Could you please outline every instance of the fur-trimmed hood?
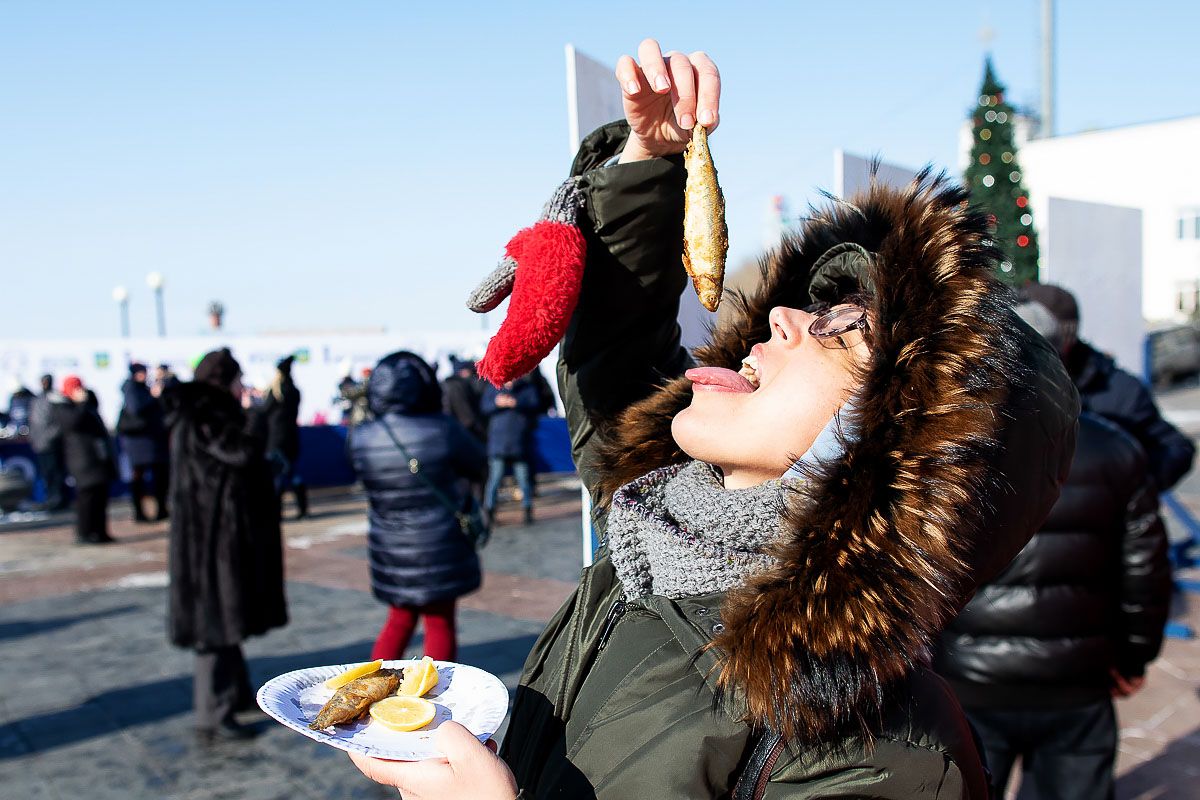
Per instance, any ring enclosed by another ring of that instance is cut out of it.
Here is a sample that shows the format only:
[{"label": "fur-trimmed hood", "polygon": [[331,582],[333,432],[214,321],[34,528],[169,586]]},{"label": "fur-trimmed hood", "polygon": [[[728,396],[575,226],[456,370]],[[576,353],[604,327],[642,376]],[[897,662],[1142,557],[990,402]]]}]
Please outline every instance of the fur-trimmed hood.
[{"label": "fur-trimmed hood", "polygon": [[[861,195],[814,210],[803,230],[762,261],[762,285],[752,295],[725,297],[735,310],[694,355],[700,363],[736,370],[752,345],[769,339],[769,309],[810,305],[814,263],[836,245],[854,242],[869,253],[869,275],[860,283],[873,286],[871,355],[849,423],[855,431],[841,460],[814,468],[804,495],[792,498],[787,515],[788,533],[773,549],[780,565],[726,595],[723,632],[713,641],[721,656],[720,685],[745,700],[751,721],[802,742],[823,739],[840,730],[873,728],[892,684],[926,661],[932,641],[982,581],[999,572],[1030,538],[1056,499],[1071,460],[1078,400],[1056,354],[1012,313],[1010,292],[994,276],[1000,255],[989,238],[986,216],[968,207],[964,189],[924,173],[905,190],[875,185]],[[624,412],[608,432],[601,470],[604,496],[650,470],[686,459],[670,435],[671,418],[691,401],[691,382],[678,378]]]}]

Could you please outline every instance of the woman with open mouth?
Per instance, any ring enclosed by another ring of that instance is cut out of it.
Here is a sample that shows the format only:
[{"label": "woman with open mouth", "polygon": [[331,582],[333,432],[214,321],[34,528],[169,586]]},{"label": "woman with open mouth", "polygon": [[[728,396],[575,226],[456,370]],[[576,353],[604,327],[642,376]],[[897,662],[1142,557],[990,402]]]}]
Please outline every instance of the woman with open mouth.
[{"label": "woman with open mouth", "polygon": [[691,355],[679,346],[678,303],[687,279],[680,266],[684,173],[679,156],[696,121],[714,131],[720,118],[720,74],[705,53],[664,53],[648,39],[617,66],[627,120],[605,126],[586,139],[572,168],[585,198],[587,261],[580,300],[560,352],[559,379],[581,477],[593,498],[603,545],[573,594],[546,628],[527,661],[499,757],[451,726],[440,735],[447,763],[412,765],[355,759],[368,776],[400,787],[405,797],[536,798],[987,798],[987,779],[969,728],[948,687],[927,669],[930,644],[980,583],[999,571],[1032,535],[1056,498],[1073,453],[1078,399],[1053,350],[1017,318],[995,273],[999,259],[985,215],[968,207],[965,189],[925,175],[904,190],[881,186],[815,211],[804,228],[763,259],[761,285],[747,296],[725,295],[728,310],[707,344]]}]

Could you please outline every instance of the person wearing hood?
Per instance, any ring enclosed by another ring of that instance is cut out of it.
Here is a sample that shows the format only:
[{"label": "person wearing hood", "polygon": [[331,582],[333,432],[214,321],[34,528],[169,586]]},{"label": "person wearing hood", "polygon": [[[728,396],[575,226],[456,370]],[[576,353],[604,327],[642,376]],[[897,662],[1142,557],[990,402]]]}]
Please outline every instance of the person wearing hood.
[{"label": "person wearing hood", "polygon": [[68,472],[74,483],[77,515],[76,542],[80,544],[106,544],[114,541],[108,530],[107,514],[111,483],[118,477],[112,442],[107,428],[100,415],[97,398],[76,375],[67,375],[63,381],[63,393],[69,402],[53,411],[57,427],[62,431],[64,460]]},{"label": "person wearing hood", "polygon": [[301,400],[301,394],[292,377],[291,372],[295,357],[290,355],[278,362],[275,375],[259,411],[264,415],[267,429],[267,457],[274,471],[276,491],[281,500],[285,492],[291,491],[295,497],[299,519],[303,519],[308,514],[308,497],[307,486],[296,470],[300,449],[300,440],[298,419]]},{"label": "person wearing hood", "polygon": [[351,430],[349,449],[352,465],[367,492],[369,504],[368,550],[373,595],[389,606],[388,617],[373,647],[371,659],[399,659],[403,655],[420,617],[425,621],[425,654],[437,660],[454,660],[456,652],[455,599],[476,590],[481,584],[480,562],[455,513],[469,503],[469,482],[482,480],[486,460],[481,444],[451,417],[442,412],[442,395],[432,369],[418,355],[403,350],[383,357],[373,371],[366,387],[371,418]]},{"label": "person wearing hood", "polygon": [[1137,377],[1117,366],[1112,357],[1097,350],[1087,342],[1078,338],[1080,315],[1078,303],[1073,294],[1058,285],[1033,283],[1022,288],[1023,297],[1044,307],[1054,316],[1061,330],[1060,353],[1079,392],[1083,411],[1108,419],[1134,437],[1145,451],[1151,476],[1159,493],[1170,490],[1191,470],[1197,449],[1191,439],[1163,418],[1149,390]]},{"label": "person wearing hood", "polygon": [[1055,353],[1012,312],[986,215],[970,207],[965,189],[925,174],[901,190],[881,185],[814,211],[802,229],[762,261],[762,283],[747,295],[726,294],[730,312],[693,356],[681,346],[676,313],[687,278],[680,265],[685,171],[679,158],[695,121],[716,128],[721,83],[714,63],[703,53],[663,55],[656,41],[644,41],[637,62],[625,55],[617,65],[627,121],[606,125],[584,140],[572,169],[584,201],[580,227],[588,250],[581,294],[560,349],[558,375],[576,463],[593,500],[603,544],[575,590],[547,626],[526,661],[498,757],[458,725],[443,723],[436,739],[448,761],[407,764],[351,756],[368,777],[399,787],[405,797],[540,798],[988,798],[990,788],[968,724],[948,687],[927,667],[931,649],[945,622],[1022,548],[1056,500],[1074,448],[1078,398]]},{"label": "person wearing hood", "polygon": [[163,395],[170,435],[171,478],[170,497],[172,511],[168,547],[169,596],[168,635],[174,645],[195,650],[194,704],[196,736],[201,741],[249,739],[255,731],[238,723],[234,713],[254,707],[254,697],[241,647],[244,639],[287,624],[278,500],[265,456],[264,435],[256,416],[247,416],[239,364],[227,348],[206,354],[196,366],[193,381],[168,388]]},{"label": "person wearing hood", "polygon": [[168,517],[167,503],[168,475],[167,436],[162,405],[152,392],[147,383],[148,370],[145,364],[134,362],[129,367],[130,376],[122,386],[124,403],[117,421],[117,433],[121,436],[123,448],[131,469],[130,494],[135,521],[144,522],[151,521],[145,512],[144,502],[146,497],[152,494],[155,500],[155,520],[162,520]]}]

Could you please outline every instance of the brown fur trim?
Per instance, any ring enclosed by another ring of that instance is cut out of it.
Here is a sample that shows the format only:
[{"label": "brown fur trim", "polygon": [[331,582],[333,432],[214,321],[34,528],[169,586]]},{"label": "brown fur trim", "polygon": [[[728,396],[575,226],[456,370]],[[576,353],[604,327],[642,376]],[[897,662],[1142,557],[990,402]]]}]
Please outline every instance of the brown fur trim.
[{"label": "brown fur trim", "polygon": [[[741,307],[695,355],[701,363],[736,369],[752,344],[769,339],[768,311],[774,306],[807,306],[810,267],[818,257],[836,243],[855,242],[874,254],[872,360],[864,370],[854,421],[858,433],[839,462],[812,471],[803,495],[788,504],[789,535],[774,548],[780,565],[728,594],[723,611],[725,631],[713,641],[722,654],[720,684],[745,697],[751,721],[801,741],[812,741],[851,726],[867,732],[878,717],[888,687],[926,659],[931,642],[970,589],[970,571],[965,561],[976,533],[988,488],[1001,479],[992,466],[1011,388],[1022,380],[1021,343],[1007,290],[993,275],[1000,256],[988,238],[987,219],[966,206],[966,191],[925,173],[904,191],[876,185],[851,201],[814,212],[802,232],[763,261],[764,281],[755,295],[735,300]],[[605,493],[657,467],[685,459],[670,436],[670,419],[690,402],[690,384],[679,379],[627,410],[610,436],[604,457]]]}]

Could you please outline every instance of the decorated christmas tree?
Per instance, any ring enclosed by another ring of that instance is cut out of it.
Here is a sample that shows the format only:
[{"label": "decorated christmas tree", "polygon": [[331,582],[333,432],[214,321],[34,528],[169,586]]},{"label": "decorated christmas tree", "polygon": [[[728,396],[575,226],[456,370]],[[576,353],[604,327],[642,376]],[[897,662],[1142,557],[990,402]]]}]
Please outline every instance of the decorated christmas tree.
[{"label": "decorated christmas tree", "polygon": [[1014,138],[1015,111],[1005,98],[1005,87],[996,80],[990,57],[986,59],[983,83],[973,116],[973,143],[970,163],[965,171],[964,180],[971,192],[973,204],[987,212],[992,220],[995,240],[1005,255],[1000,274],[1004,280],[1018,286],[1038,279],[1038,246],[1028,194],[1024,186]]}]

